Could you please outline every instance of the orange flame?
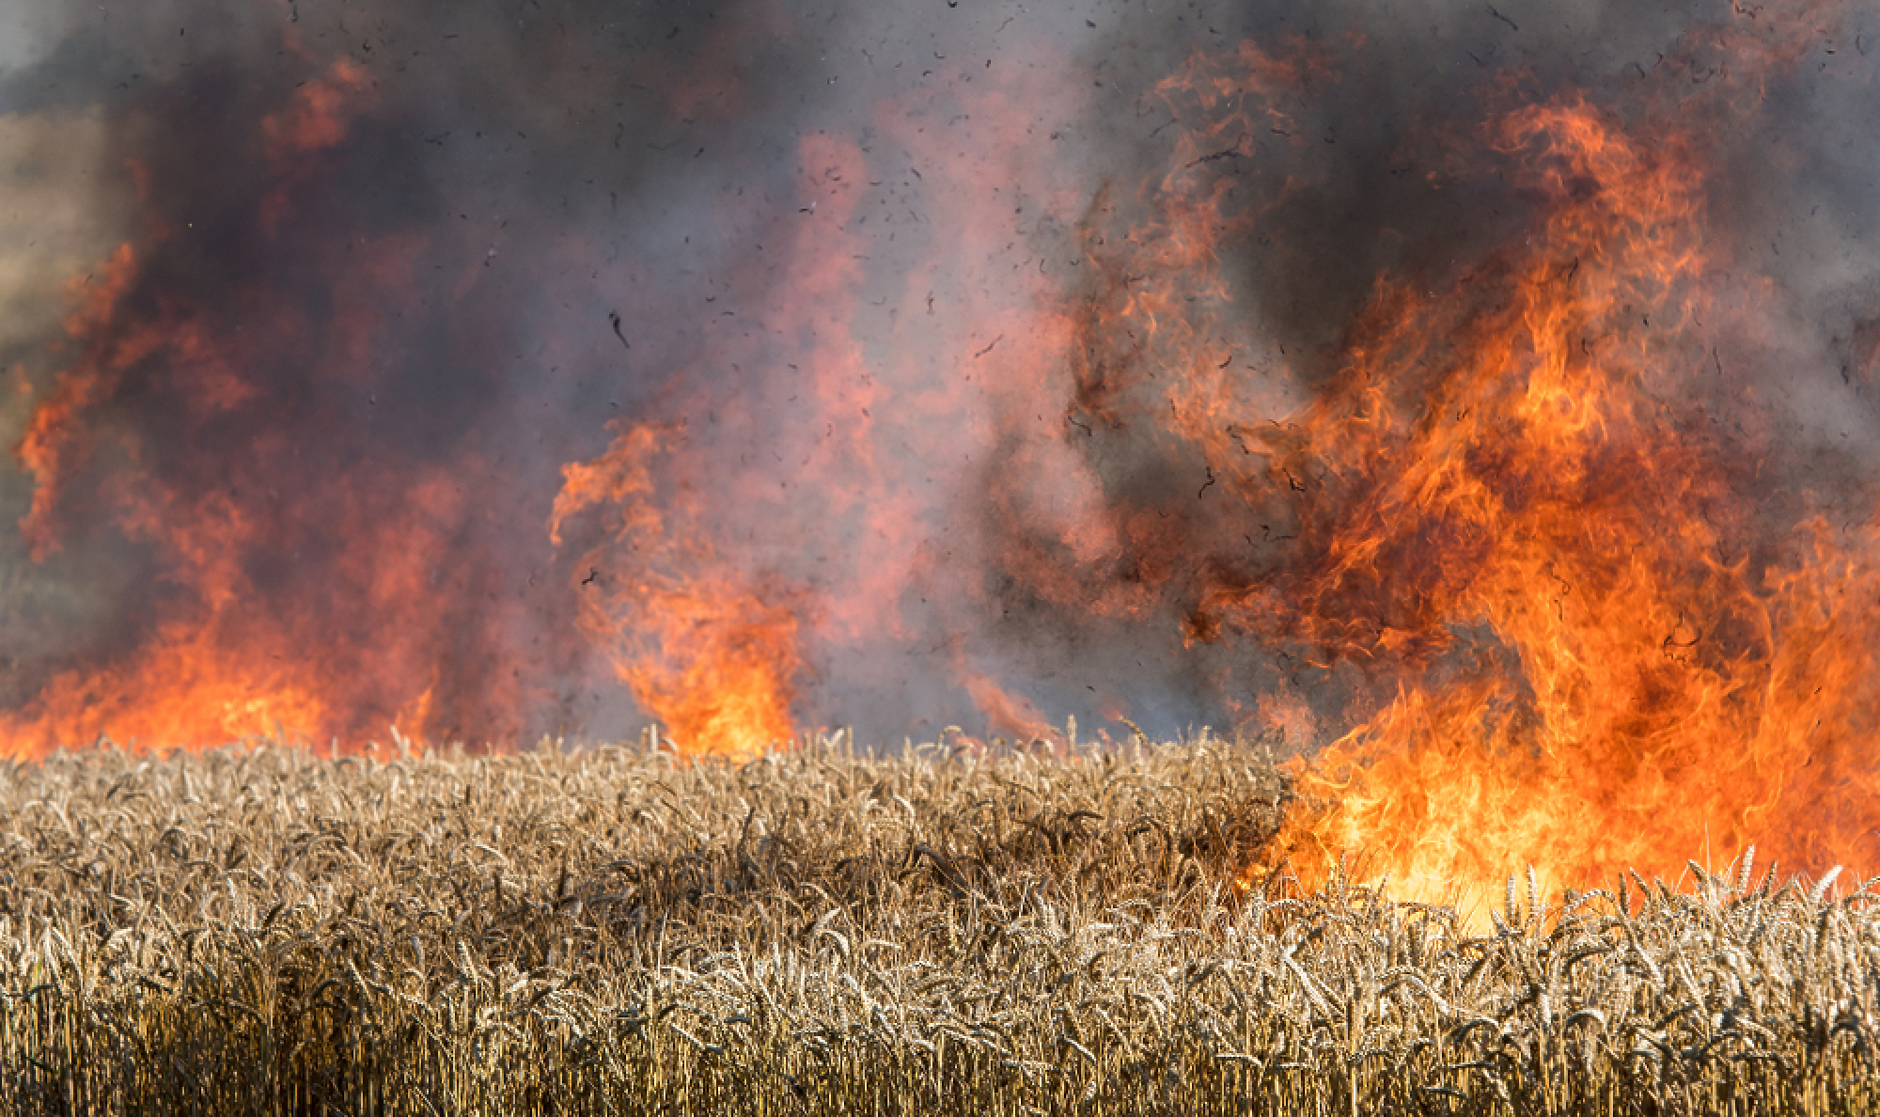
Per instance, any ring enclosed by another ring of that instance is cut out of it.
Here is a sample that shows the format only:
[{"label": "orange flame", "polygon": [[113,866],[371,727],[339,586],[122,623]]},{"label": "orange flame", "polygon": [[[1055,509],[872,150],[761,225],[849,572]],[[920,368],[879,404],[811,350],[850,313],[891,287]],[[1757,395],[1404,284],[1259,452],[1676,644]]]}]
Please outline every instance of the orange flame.
[{"label": "orange flame", "polygon": [[1750,844],[1797,867],[1880,861],[1880,788],[1862,748],[1875,729],[1880,640],[1880,522],[1835,527],[1809,516],[1773,548],[1760,543],[1767,518],[1739,495],[1755,467],[1677,400],[1727,416],[1738,403],[1714,350],[1694,340],[1758,296],[1738,283],[1708,226],[1695,147],[1679,132],[1633,135],[1616,115],[1571,95],[1508,110],[1491,124],[1491,147],[1515,169],[1540,214],[1525,236],[1439,293],[1382,282],[1348,345],[1333,385],[1291,424],[1255,433],[1272,483],[1300,491],[1302,563],[1278,577],[1214,593],[1203,612],[1234,627],[1301,638],[1330,657],[1399,671],[1396,697],[1297,771],[1302,797],[1281,839],[1304,883],[1315,884],[1351,852],[1413,896],[1473,894],[1524,861],[1583,887],[1628,866],[1661,870],[1703,850],[1726,859]]},{"label": "orange flame", "polygon": [[165,651],[117,669],[64,671],[54,676],[25,708],[0,714],[0,739],[10,757],[42,755],[57,745],[94,742],[106,737],[125,747],[164,748],[282,737],[308,742],[311,733],[330,723],[330,714],[319,690],[308,686],[298,667],[275,663],[256,665],[242,651],[219,645],[217,627],[168,626],[159,638]]},{"label": "orange flame", "polygon": [[686,498],[661,504],[653,461],[683,434],[675,428],[643,424],[621,431],[605,454],[591,462],[563,466],[564,486],[553,507],[549,535],[558,546],[567,520],[598,503],[611,505],[620,519],[611,540],[590,552],[582,581],[582,628],[613,655],[620,676],[646,710],[663,720],[681,749],[745,761],[793,738],[790,708],[792,678],[800,668],[795,647],[797,619],[785,602],[773,601],[715,558],[709,537],[688,532],[686,520],[697,511]]},{"label": "orange flame", "polygon": [[[1476,897],[1523,862],[1582,887],[1625,867],[1664,871],[1697,854],[1725,861],[1750,845],[1799,869],[1880,862],[1880,783],[1861,746],[1880,724],[1880,517],[1834,525],[1813,496],[1752,500],[1785,465],[1768,428],[1770,404],[1727,355],[1777,351],[1758,336],[1772,292],[1709,219],[1707,158],[1722,122],[1747,112],[1820,31],[1801,19],[1732,22],[1694,35],[1731,61],[1702,84],[1607,107],[1573,91],[1537,99],[1512,79],[1490,89],[1485,125],[1433,139],[1447,152],[1432,189],[1479,175],[1516,184],[1528,216],[1503,243],[1438,287],[1388,275],[1378,281],[1321,387],[1300,400],[1311,368],[1245,323],[1221,249],[1262,238],[1268,216],[1310,194],[1312,153],[1337,138],[1309,133],[1314,91],[1335,80],[1332,47],[1197,57],[1155,91],[1175,121],[1196,122],[1176,143],[1169,169],[1132,198],[1100,191],[1081,231],[1098,279],[1078,315],[1077,403],[1095,424],[1118,429],[1151,413],[1203,455],[1206,477],[1183,501],[1242,501],[1212,526],[1156,509],[1111,508],[1109,523],[1130,526],[1128,577],[1090,591],[1091,560],[1030,575],[1023,552],[1005,560],[1046,594],[1104,613],[1138,611],[1183,593],[1178,544],[1236,524],[1262,530],[1247,561],[1221,547],[1180,627],[1190,649],[1249,634],[1351,693],[1346,733],[1296,770],[1301,795],[1279,844],[1303,884],[1316,886],[1348,855],[1418,898]],[[1249,721],[1313,733],[1328,720],[1285,678],[1249,704]],[[1265,185],[1219,168],[1277,156],[1307,168]]]}]

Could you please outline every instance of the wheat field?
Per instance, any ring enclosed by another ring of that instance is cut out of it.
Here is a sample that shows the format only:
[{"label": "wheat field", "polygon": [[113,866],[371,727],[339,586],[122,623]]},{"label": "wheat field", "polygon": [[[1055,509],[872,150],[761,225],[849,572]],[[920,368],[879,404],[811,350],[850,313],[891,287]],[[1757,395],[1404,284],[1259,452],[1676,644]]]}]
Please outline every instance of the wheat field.
[{"label": "wheat field", "polygon": [[1203,737],[1190,743],[966,755],[933,746],[873,758],[837,736],[743,765],[677,761],[649,735],[635,746],[488,757],[425,754],[328,759],[276,745],[153,758],[100,749],[0,768],[0,1111],[22,1114],[1442,1114],[1855,1114],[1880,1112],[1874,1064],[1880,906],[1858,882],[1784,880],[1744,862],[1670,883],[1630,877],[1601,892],[1543,895],[1530,876],[1513,878],[1487,935],[1451,912],[1343,881],[1301,896],[1277,873],[1248,876],[1286,807],[1288,786],[1261,745]]}]

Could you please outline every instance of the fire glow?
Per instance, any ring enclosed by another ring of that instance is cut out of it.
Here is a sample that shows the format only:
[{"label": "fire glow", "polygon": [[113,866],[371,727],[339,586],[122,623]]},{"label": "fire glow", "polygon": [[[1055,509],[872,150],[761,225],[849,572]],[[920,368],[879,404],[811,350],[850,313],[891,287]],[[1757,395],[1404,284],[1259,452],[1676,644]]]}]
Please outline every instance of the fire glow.
[{"label": "fire glow", "polygon": [[[470,213],[350,224],[327,198],[369,195],[389,136],[409,138],[393,76],[281,28],[305,77],[262,111],[224,123],[249,166],[198,232],[188,169],[127,155],[139,231],[73,287],[50,371],[17,370],[27,408],[13,454],[31,489],[18,544],[43,583],[73,554],[122,555],[154,588],[100,640],[39,659],[0,723],[0,748],[18,758],[102,738],[168,748],[273,734],[356,749],[390,725],[434,741],[606,732],[606,704],[657,720],[681,750],[741,760],[867,705],[871,724],[939,727],[976,710],[976,732],[1053,740],[1063,716],[1146,717],[1289,733],[1301,797],[1270,861],[1315,884],[1345,857],[1431,898],[1530,862],[1568,885],[1745,850],[1805,871],[1880,862],[1880,797],[1865,744],[1880,727],[1880,453],[1795,434],[1798,383],[1870,423],[1879,306],[1865,306],[1827,346],[1783,317],[1785,269],[1763,256],[1741,198],[1720,187],[1739,139],[1815,71],[1871,92],[1864,32],[1824,5],[1801,16],[1723,9],[1670,38],[1654,71],[1588,81],[1510,64],[1391,119],[1365,80],[1369,38],[1275,32],[1192,48],[1129,96],[1138,127],[1111,164],[1101,68],[1041,32],[1010,66],[980,50],[930,51],[920,80],[880,86],[834,127],[798,127],[698,189],[687,233],[633,233],[604,254],[581,225],[535,214],[465,235]],[[760,4],[701,40],[718,84],[668,64],[643,113],[734,131],[762,98],[733,63],[791,22]],[[288,260],[235,289],[204,277],[235,260]],[[580,73],[591,47],[555,39],[556,75]],[[531,319],[511,309],[522,293],[558,306]],[[640,134],[593,115],[595,136]]]}]

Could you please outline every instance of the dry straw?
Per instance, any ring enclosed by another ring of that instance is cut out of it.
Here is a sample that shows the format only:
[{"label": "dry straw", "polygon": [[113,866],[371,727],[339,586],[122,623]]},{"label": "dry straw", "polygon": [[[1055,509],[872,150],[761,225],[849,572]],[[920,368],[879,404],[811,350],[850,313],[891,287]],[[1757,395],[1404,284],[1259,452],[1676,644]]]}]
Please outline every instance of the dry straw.
[{"label": "dry straw", "polygon": [[876,760],[835,739],[745,765],[681,764],[649,747],[330,761],[277,747],[155,759],[102,751],[0,769],[0,1110],[10,1113],[671,1114],[1854,1114],[1880,1111],[1873,1060],[1879,912],[1868,889],[1754,879],[1750,859],[1714,877],[1695,866],[1681,888],[1636,879],[1551,902],[1531,877],[1512,881],[1492,935],[1471,934],[1448,910],[1399,902],[1348,881],[1303,898],[1234,885],[1276,826],[1286,790],[1259,748],[1206,739],[1181,745],[970,759],[930,747]]}]

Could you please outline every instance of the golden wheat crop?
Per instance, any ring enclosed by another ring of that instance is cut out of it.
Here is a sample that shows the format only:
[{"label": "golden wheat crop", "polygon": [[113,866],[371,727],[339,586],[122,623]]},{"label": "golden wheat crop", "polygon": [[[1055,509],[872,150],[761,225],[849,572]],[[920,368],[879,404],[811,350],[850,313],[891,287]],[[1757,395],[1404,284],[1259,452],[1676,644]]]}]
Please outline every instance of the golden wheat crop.
[{"label": "golden wheat crop", "polygon": [[1880,908],[1869,890],[1693,870],[1680,887],[1631,879],[1606,892],[1549,897],[1515,880],[1489,935],[1474,934],[1453,913],[1341,882],[1312,897],[1234,883],[1277,826],[1286,786],[1260,748],[1204,738],[1189,744],[966,758],[932,747],[875,759],[832,739],[747,764],[681,763],[652,747],[328,760],[277,746],[150,759],[101,749],[0,769],[0,1107],[9,1113],[1502,1114],[1853,1114],[1880,1111],[1873,1061]]}]

